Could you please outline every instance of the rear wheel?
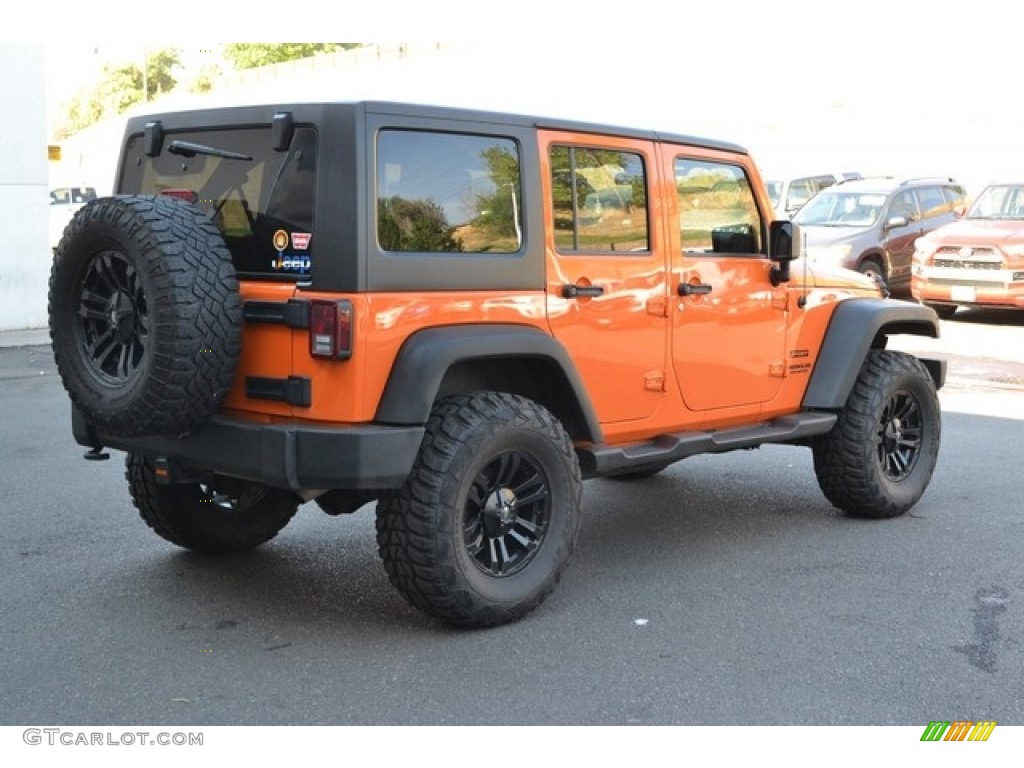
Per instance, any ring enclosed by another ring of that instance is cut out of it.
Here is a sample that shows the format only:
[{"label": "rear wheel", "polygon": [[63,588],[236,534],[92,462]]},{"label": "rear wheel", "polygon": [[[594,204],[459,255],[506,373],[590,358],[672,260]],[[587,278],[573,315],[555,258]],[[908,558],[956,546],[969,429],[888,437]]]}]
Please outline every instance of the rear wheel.
[{"label": "rear wheel", "polygon": [[417,608],[454,625],[489,626],[517,620],[539,606],[554,588],[568,562],[580,527],[582,483],[573,444],[559,422],[545,408],[524,398],[503,393],[483,392],[448,397],[435,405],[415,467],[402,489],[380,498],[377,509],[377,535],[380,555],[393,585]]},{"label": "rear wheel", "polygon": [[229,554],[246,552],[272,539],[295,516],[299,503],[298,498],[289,492],[252,482],[222,477],[213,478],[210,483],[181,483],[163,484],[156,481],[152,463],[144,457],[129,453],[126,460],[126,474],[132,499],[142,518],[156,533],[169,542],[201,554]]},{"label": "rear wheel", "polygon": [[839,413],[837,423],[829,433],[813,443],[814,467],[821,489],[832,504],[850,516],[874,518],[894,517],[907,511],[920,499],[928,485],[937,461],[941,428],[940,408],[932,379],[924,365],[913,356],[896,351],[871,350],[845,406]]}]

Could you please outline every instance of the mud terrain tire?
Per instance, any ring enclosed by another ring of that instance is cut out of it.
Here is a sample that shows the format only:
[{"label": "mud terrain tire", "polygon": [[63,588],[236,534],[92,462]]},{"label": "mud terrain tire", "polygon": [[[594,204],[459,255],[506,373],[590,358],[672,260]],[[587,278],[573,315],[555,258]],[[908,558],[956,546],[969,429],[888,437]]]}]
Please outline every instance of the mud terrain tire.
[{"label": "mud terrain tire", "polygon": [[201,554],[216,555],[246,552],[272,539],[295,516],[299,503],[298,498],[289,492],[253,482],[223,478],[221,484],[184,483],[164,484],[156,482],[153,466],[145,457],[129,453],[126,458],[126,473],[131,497],[144,522],[166,541]]},{"label": "mud terrain tire", "polygon": [[832,430],[813,443],[814,468],[821,490],[832,504],[850,516],[870,518],[887,518],[901,515],[918,501],[927,487],[936,464],[940,441],[941,421],[940,408],[931,376],[919,360],[903,352],[872,350],[866,359],[848,400]]},{"label": "mud terrain tire", "polygon": [[190,431],[215,412],[233,383],[241,345],[241,304],[236,273],[220,233],[208,217],[192,205],[172,197],[128,196],[97,199],[78,211],[65,232],[54,259],[49,284],[49,324],[55,362],[73,404],[104,433],[129,437]]},{"label": "mud terrain tire", "polygon": [[517,620],[538,607],[554,588],[566,566],[577,539],[580,525],[582,486],[578,462],[571,440],[557,419],[543,407],[522,397],[492,391],[457,395],[439,401],[432,412],[416,465],[402,488],[379,499],[377,509],[377,536],[380,555],[391,582],[412,605],[451,624],[472,627],[491,626]]}]

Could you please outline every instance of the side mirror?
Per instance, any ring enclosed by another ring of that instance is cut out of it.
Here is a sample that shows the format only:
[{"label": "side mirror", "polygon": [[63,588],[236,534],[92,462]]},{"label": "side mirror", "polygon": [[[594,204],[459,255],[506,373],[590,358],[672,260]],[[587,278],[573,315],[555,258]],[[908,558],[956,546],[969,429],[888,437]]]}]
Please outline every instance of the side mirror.
[{"label": "side mirror", "polygon": [[903,215],[894,215],[887,220],[885,226],[886,229],[892,229],[907,226],[910,222],[909,218]]},{"label": "side mirror", "polygon": [[777,262],[777,266],[773,267],[771,274],[771,282],[774,287],[790,280],[790,262],[802,256],[802,238],[799,225],[791,221],[785,220],[775,220],[770,223],[769,240],[769,256],[771,260]]}]

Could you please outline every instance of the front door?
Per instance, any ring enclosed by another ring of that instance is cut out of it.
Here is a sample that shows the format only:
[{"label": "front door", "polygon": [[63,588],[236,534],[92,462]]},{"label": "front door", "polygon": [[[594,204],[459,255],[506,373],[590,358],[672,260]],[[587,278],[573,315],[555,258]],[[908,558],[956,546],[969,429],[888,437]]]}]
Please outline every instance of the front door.
[{"label": "front door", "polygon": [[671,286],[672,358],[681,394],[688,410],[705,411],[741,407],[744,414],[754,411],[777,395],[783,382],[787,315],[785,286],[773,287],[770,277],[772,266],[767,254],[765,217],[759,211],[746,170],[729,158],[685,148],[676,153],[667,145],[664,161],[675,181],[678,230],[670,233],[670,242],[675,240]]}]

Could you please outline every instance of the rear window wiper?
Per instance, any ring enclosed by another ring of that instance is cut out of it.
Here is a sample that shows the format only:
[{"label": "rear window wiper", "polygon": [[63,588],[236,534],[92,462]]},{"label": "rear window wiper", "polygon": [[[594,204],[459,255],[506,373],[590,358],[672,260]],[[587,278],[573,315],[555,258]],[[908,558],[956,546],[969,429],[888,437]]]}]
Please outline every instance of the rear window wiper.
[{"label": "rear window wiper", "polygon": [[252,156],[186,141],[174,140],[167,146],[167,151],[172,154],[181,155],[185,157],[193,157],[199,154],[229,159],[234,159],[248,161],[253,161]]}]

